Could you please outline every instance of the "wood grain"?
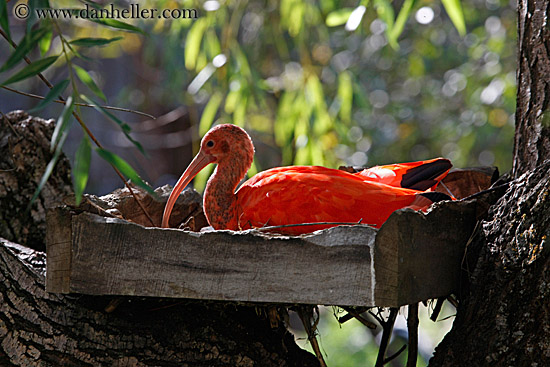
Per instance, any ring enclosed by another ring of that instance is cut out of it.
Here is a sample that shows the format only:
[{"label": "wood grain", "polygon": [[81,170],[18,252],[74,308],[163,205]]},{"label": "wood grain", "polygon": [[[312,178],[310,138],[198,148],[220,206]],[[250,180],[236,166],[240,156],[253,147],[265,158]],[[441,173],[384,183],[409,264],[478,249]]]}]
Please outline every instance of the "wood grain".
[{"label": "wood grain", "polygon": [[[352,305],[373,303],[370,280],[370,247],[373,243],[376,231],[366,226],[338,227],[318,235],[300,238],[274,237],[244,232],[223,231],[199,233],[170,229],[147,228],[121,220],[84,213],[72,216],[73,246],[70,292],[101,295],[131,295],[259,302]],[[54,292],[67,292],[59,284],[47,282],[48,290]]]},{"label": "wood grain", "polygon": [[427,215],[409,210],[396,211],[379,230],[364,226],[342,226],[299,237],[289,237],[260,233],[256,231],[217,231],[200,233],[171,229],[149,228],[119,219],[103,217],[86,212],[77,214],[63,208],[50,212],[49,218],[47,288],[49,292],[101,295],[126,295],[289,304],[318,304],[348,306],[385,306],[396,307],[446,295],[457,289],[464,247],[475,225],[475,202],[445,202]]}]

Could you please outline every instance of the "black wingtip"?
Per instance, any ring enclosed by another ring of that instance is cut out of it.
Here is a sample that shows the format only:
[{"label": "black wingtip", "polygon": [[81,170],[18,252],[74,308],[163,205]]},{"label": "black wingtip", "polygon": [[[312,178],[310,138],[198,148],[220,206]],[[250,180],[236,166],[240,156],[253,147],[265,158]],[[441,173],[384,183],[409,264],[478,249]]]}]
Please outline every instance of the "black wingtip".
[{"label": "black wingtip", "polygon": [[453,166],[449,159],[441,158],[432,162],[410,169],[407,173],[402,176],[401,187],[423,191],[432,187],[438,182],[438,178]]}]

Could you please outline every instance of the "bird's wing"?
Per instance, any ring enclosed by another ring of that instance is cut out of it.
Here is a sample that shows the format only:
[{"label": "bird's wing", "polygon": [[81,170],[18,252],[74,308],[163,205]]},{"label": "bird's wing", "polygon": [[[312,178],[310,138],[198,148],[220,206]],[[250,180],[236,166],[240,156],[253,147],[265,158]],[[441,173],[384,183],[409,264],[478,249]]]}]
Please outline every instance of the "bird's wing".
[{"label": "bird's wing", "polygon": [[[239,217],[239,226],[244,228],[303,223],[334,222],[358,222],[378,226],[382,224],[393,211],[411,205],[418,191],[390,186],[370,181],[365,181],[362,177],[339,170],[317,167],[292,166],[277,168],[262,172],[245,182],[237,192]],[[318,228],[304,227],[295,233],[310,232]]]},{"label": "bird's wing", "polygon": [[355,174],[362,177],[366,180],[382,183],[392,186],[407,188],[423,191],[433,188],[447,175],[452,166],[451,162],[447,159],[443,158],[437,158],[430,160],[406,163],[377,166],[363,170]]}]

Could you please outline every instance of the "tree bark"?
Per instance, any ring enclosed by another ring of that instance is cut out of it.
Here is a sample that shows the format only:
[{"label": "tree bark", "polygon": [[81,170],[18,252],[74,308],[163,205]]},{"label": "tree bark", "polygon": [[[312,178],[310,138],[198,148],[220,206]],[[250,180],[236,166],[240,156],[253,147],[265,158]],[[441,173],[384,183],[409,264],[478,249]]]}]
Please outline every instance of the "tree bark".
[{"label": "tree bark", "polygon": [[548,112],[548,102],[550,98],[550,33],[547,25],[550,5],[548,0],[519,0],[518,87],[514,165],[510,185],[506,193],[491,209],[487,218],[480,222],[468,248],[464,265],[465,273],[464,285],[460,292],[460,303],[452,330],[447,334],[430,361],[430,366],[550,366],[550,261],[550,116]]},{"label": "tree bark", "polygon": [[[45,290],[45,254],[0,237],[0,366],[31,366],[35,367],[86,366],[318,366],[319,362],[314,355],[299,348],[282,322],[272,328],[265,306],[241,305],[232,303],[133,297],[104,297],[48,294]],[[24,244],[32,243],[34,247],[42,248],[44,241],[46,205],[62,200],[71,191],[67,158],[62,158],[38,204],[38,209],[27,216],[25,209],[49,158],[49,138],[53,129],[48,122],[19,112],[6,115],[9,120],[1,125],[0,148],[10,159],[2,161],[0,187],[1,198],[0,207],[2,235],[7,234]],[[124,216],[133,221],[144,221],[142,213],[129,195],[122,190],[101,201],[90,197],[82,206],[110,216]],[[192,194],[184,198],[177,209],[182,219],[191,216],[185,225],[201,228],[205,222],[198,200]],[[144,199],[145,204],[161,216],[162,203]],[[280,307],[279,316],[284,319],[286,310]]]},{"label": "tree bark", "polygon": [[519,14],[518,25],[518,66],[517,77],[518,85],[514,155],[513,173],[515,178],[539,166],[550,157],[550,115],[548,111],[548,107],[550,96],[550,30],[548,26],[548,17],[550,10],[550,3],[545,0],[518,0],[518,10]]},{"label": "tree bark", "polygon": [[50,139],[55,127],[55,122],[51,120],[46,121],[42,119],[30,116],[22,111],[16,111],[0,116],[0,236],[14,242],[23,244],[34,249],[45,251],[45,235],[46,227],[45,216],[47,208],[59,203],[66,196],[72,194],[69,160],[63,154],[60,158],[53,173],[29,211],[27,208],[47,166],[53,155],[50,149]]},{"label": "tree bark", "polygon": [[111,301],[109,297],[65,296],[47,293],[44,288],[45,254],[0,239],[0,366],[203,366],[317,366],[318,362],[313,355],[297,347],[293,336],[282,326],[272,330],[266,317],[261,317],[263,307],[239,306],[229,303],[165,299],[125,297],[118,308],[112,313],[105,313],[104,308]]}]

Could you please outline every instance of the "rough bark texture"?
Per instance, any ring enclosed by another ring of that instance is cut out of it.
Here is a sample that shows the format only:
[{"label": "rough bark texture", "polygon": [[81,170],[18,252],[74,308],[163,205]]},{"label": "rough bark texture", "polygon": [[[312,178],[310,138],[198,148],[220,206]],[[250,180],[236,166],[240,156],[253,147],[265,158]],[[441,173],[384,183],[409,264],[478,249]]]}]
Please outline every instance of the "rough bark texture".
[{"label": "rough bark texture", "polygon": [[5,115],[4,119],[0,114],[0,236],[14,242],[21,243],[36,250],[45,251],[46,209],[54,205],[72,192],[69,161],[63,155],[59,160],[53,173],[29,212],[27,212],[28,205],[35,191],[48,163],[52,157],[50,150],[50,139],[55,127],[55,122],[30,116],[22,111],[15,111]]},{"label": "rough bark texture", "polygon": [[515,156],[513,171],[515,177],[519,177],[524,173],[537,167],[550,157],[550,115],[548,111],[550,96],[550,29],[548,23],[548,17],[550,10],[550,3],[545,0],[518,0],[519,19],[518,24],[518,90],[516,115]]},{"label": "rough bark texture", "polygon": [[[316,358],[296,345],[293,337],[282,324],[272,329],[265,307],[216,302],[183,301],[170,299],[125,297],[104,297],[49,294],[44,290],[45,254],[6,240],[1,236],[8,236],[24,244],[43,249],[45,233],[45,208],[67,197],[69,203],[71,191],[68,160],[62,158],[40,198],[37,208],[26,215],[25,210],[49,159],[49,141],[54,125],[21,112],[7,114],[8,120],[0,123],[0,170],[0,276],[0,366],[133,366],[319,366]],[[109,216],[122,217],[140,223],[146,220],[126,190],[98,199],[89,196],[81,207]],[[199,205],[199,196],[191,192],[176,203],[177,219],[194,229],[204,226],[205,220]],[[140,196],[145,206],[157,215],[154,220],[160,219],[162,203]],[[162,187],[159,192],[160,196],[167,196],[170,191]],[[108,304],[113,313],[104,312]],[[278,314],[284,318],[284,310]]]},{"label": "rough bark texture", "polygon": [[452,330],[436,349],[435,355],[429,366],[550,366],[550,305],[548,301],[550,294],[550,256],[548,242],[550,238],[550,160],[533,172],[525,174],[513,182],[509,190],[491,210],[489,216],[481,225],[467,251],[468,261],[465,265],[467,280],[462,290],[461,301]]},{"label": "rough bark texture", "polygon": [[550,116],[548,110],[548,102],[550,98],[550,48],[548,22],[550,6],[548,0],[519,0],[519,54],[518,89],[514,166],[513,173],[514,179],[505,195],[491,208],[488,218],[480,223],[466,254],[464,286],[460,295],[461,300],[453,328],[436,350],[429,366],[550,366],[550,360],[550,227]]},{"label": "rough bark texture", "polygon": [[77,296],[65,296],[46,293],[44,287],[44,254],[0,239],[0,366],[175,366],[317,366],[318,362],[313,355],[297,347],[293,336],[282,326],[271,330],[264,308],[223,303],[138,298],[126,297],[113,313],[107,313],[103,310],[112,298],[105,297]]}]

